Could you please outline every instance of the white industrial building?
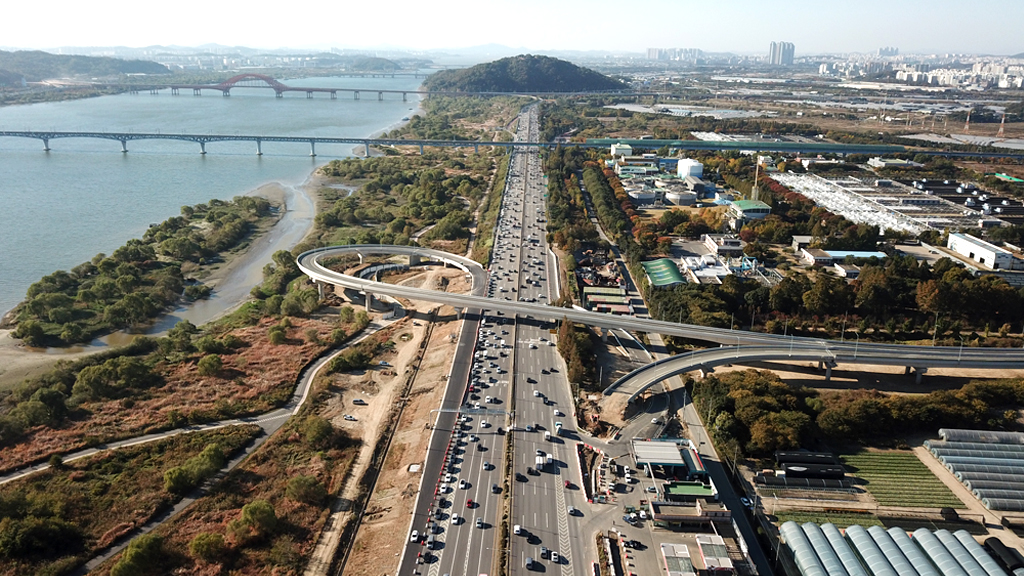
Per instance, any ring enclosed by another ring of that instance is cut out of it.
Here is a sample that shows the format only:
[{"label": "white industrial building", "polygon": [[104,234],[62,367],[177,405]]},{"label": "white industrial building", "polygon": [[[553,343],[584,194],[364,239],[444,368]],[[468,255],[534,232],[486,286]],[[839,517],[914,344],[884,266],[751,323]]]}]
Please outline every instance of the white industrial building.
[{"label": "white industrial building", "polygon": [[633,156],[633,150],[630,145],[621,143],[617,143],[610,146],[610,152],[613,157],[618,156]]},{"label": "white industrial building", "polygon": [[1011,252],[969,234],[951,233],[948,238],[947,248],[967,258],[994,270],[999,269],[1013,269],[1013,256]]},{"label": "white industrial building", "polygon": [[703,174],[703,165],[698,160],[684,158],[679,160],[677,167],[677,173],[680,178],[685,178],[688,176],[692,176],[697,178],[701,178]]}]

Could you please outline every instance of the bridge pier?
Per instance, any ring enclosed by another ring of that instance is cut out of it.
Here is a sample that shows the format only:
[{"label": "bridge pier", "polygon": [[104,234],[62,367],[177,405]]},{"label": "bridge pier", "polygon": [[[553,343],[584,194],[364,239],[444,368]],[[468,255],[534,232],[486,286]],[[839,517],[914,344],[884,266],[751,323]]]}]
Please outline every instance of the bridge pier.
[{"label": "bridge pier", "polygon": [[159,93],[159,89],[151,89],[150,92],[151,95],[156,95]]},{"label": "bridge pier", "polygon": [[705,379],[710,375],[714,373],[714,368],[700,368],[698,371],[700,379]]},{"label": "bridge pier", "polygon": [[310,157],[316,157],[315,146],[315,140],[310,140]]},{"label": "bridge pier", "polygon": [[318,292],[318,298],[322,301],[325,297],[325,292],[323,283],[314,280],[314,284],[317,288]]},{"label": "bridge pier", "polygon": [[359,100],[360,98],[360,93],[357,89],[356,91],[353,91],[354,96],[354,100]]},{"label": "bridge pier", "polygon": [[402,93],[402,98],[403,102],[407,102],[407,93],[405,92]]},{"label": "bridge pier", "polygon": [[415,266],[420,264],[421,263],[421,259],[420,255],[416,254],[410,254],[409,257],[409,266]]},{"label": "bridge pier", "polygon": [[313,97],[313,92],[311,91],[306,91],[306,95],[307,99],[312,99]]},{"label": "bridge pier", "polygon": [[49,140],[48,138],[42,138],[42,139],[44,146],[43,150],[44,152],[48,152],[51,150],[48,144]]},{"label": "bridge pier", "polygon": [[256,148],[257,152],[256,152],[258,156],[262,156],[262,151],[261,146],[262,142],[261,139],[256,139]]},{"label": "bridge pier", "polygon": [[927,367],[914,367],[915,384],[921,384],[923,376],[927,371]]},{"label": "bridge pier", "polygon": [[121,152],[123,153],[127,153],[128,151],[126,144],[127,140],[126,139],[122,139],[120,140],[121,146]]},{"label": "bridge pier", "polygon": [[195,88],[193,90],[193,95],[196,96],[201,96],[201,89]]},{"label": "bridge pier", "polygon": [[337,92],[335,91],[331,91],[330,94],[330,99],[332,100],[336,100],[337,98]]},{"label": "bridge pier", "polygon": [[179,89],[175,87],[172,87],[171,90],[171,94],[177,96],[175,95],[179,95]]},{"label": "bridge pier", "polygon": [[228,89],[224,89],[226,90],[222,90],[222,96],[225,97],[230,97],[230,90]]},{"label": "bridge pier", "polygon": [[278,91],[275,92],[275,97],[278,98],[283,98],[283,92],[278,90]]},{"label": "bridge pier", "polygon": [[474,151],[477,155],[479,152],[479,146],[478,144],[474,144]]},{"label": "bridge pier", "polygon": [[365,308],[366,312],[372,312],[372,308],[374,297],[372,293],[366,291],[364,300],[365,304]]},{"label": "bridge pier", "polygon": [[601,328],[601,341],[603,342],[607,342],[609,333],[609,330],[606,328]]},{"label": "bridge pier", "polygon": [[371,157],[370,156],[370,145],[369,141],[365,141],[364,144],[364,156],[367,158]]},{"label": "bridge pier", "polygon": [[206,143],[201,141],[199,142],[201,149],[201,155],[205,155],[206,153],[205,144]]},{"label": "bridge pier", "polygon": [[833,362],[826,362],[825,365],[825,381],[826,383],[830,382],[833,368],[837,365]]},{"label": "bridge pier", "polygon": [[419,151],[422,156],[424,153],[424,146],[425,145],[421,144],[419,146]]},{"label": "bridge pier", "polygon": [[378,101],[383,101],[383,92],[378,92]]}]

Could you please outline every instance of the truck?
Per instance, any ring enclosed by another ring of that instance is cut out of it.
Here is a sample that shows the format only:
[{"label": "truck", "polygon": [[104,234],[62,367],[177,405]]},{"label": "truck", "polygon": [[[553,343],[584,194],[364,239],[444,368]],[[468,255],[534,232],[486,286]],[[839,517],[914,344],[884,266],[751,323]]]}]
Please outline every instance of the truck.
[{"label": "truck", "polygon": [[549,440],[551,439],[551,435],[550,431],[545,431],[544,434],[545,440]]},{"label": "truck", "polygon": [[546,461],[544,456],[537,456],[535,462],[535,466],[538,471],[543,470]]},{"label": "truck", "polygon": [[556,421],[555,426],[556,435],[561,436],[563,431],[562,424],[561,422],[557,422]]}]

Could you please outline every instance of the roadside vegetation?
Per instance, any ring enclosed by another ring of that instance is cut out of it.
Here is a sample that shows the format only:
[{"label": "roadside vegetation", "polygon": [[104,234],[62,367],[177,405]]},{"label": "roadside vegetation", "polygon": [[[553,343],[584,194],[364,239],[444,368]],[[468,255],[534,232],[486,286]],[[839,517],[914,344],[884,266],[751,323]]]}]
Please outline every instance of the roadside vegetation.
[{"label": "roadside vegetation", "polygon": [[709,376],[698,383],[688,382],[697,409],[704,419],[721,454],[767,460],[777,450],[805,448],[810,449],[836,450],[855,445],[890,447],[905,447],[909,438],[923,434],[934,434],[942,427],[986,429],[1019,429],[1020,406],[1024,403],[1024,381],[1017,379],[972,381],[958,390],[939,390],[915,395],[889,394],[875,390],[819,391],[811,388],[790,386],[772,372],[748,370]]},{"label": "roadside vegetation", "polygon": [[218,454],[220,460],[230,457],[256,437],[260,429],[254,425],[243,425],[179,435],[146,444],[105,452],[71,463],[54,460],[50,469],[0,487],[0,576],[68,573],[102,550],[178,501],[188,490],[172,490],[165,480],[172,471],[208,460],[203,455]]},{"label": "roadside vegetation", "polygon": [[101,566],[96,574],[137,574],[157,570],[165,572],[174,570],[251,575],[271,573],[295,574],[301,571],[329,514],[328,497],[337,493],[355,460],[360,443],[332,426],[329,421],[307,410],[292,419],[239,467],[182,514],[155,529],[150,540],[142,541],[146,554],[133,553],[130,549]]},{"label": "roadside vegetation", "polygon": [[108,257],[102,254],[67,271],[54,272],[29,287],[26,300],[15,309],[16,330],[12,334],[30,346],[60,346],[90,341],[97,336],[114,330],[142,324],[152,319],[181,298],[197,299],[209,296],[210,290],[195,279],[204,266],[220,259],[229,251],[242,247],[251,233],[265,220],[272,217],[271,203],[261,198],[240,196],[231,201],[212,200],[206,204],[182,207],[182,213],[148,229],[143,238],[130,240]]}]

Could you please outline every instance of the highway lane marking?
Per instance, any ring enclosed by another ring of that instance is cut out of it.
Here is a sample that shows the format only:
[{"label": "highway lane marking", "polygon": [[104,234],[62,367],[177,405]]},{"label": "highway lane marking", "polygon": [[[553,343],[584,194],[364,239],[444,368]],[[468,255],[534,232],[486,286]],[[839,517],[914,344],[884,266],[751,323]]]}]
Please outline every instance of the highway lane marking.
[{"label": "highway lane marking", "polygon": [[568,515],[564,493],[564,489],[555,488],[556,511],[558,519],[558,528],[559,554],[565,558],[565,562],[560,563],[561,571],[563,576],[572,576],[573,572],[571,567],[572,563],[571,543],[569,533],[568,521],[567,519]]}]

